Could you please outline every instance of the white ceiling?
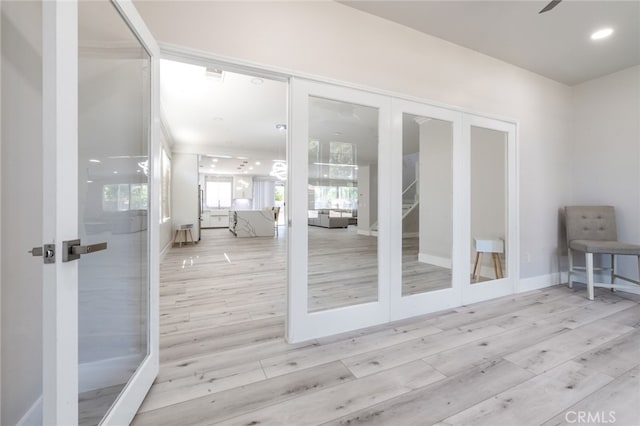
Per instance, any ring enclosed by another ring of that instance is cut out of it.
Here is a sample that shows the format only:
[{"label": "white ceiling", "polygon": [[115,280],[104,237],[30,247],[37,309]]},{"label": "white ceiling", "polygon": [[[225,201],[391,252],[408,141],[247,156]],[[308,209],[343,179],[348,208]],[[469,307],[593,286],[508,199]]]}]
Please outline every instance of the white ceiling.
[{"label": "white ceiling", "polygon": [[[283,82],[254,77],[225,71],[222,80],[207,78],[206,67],[165,60],[161,60],[161,101],[164,118],[174,140],[174,151],[200,154],[201,172],[219,175],[237,174],[256,175],[269,175],[275,160],[286,160],[286,131],[276,129],[276,124],[287,124],[287,85]],[[319,140],[322,145],[322,162],[329,162],[329,143],[334,142],[345,142],[355,145],[354,165],[363,165],[377,162],[378,132],[378,111],[374,108],[312,97],[309,108],[309,140]],[[317,178],[329,173],[325,166],[317,167]]]},{"label": "white ceiling", "polygon": [[[573,85],[629,67],[640,64],[640,1],[580,1],[564,0],[553,10],[543,14],[537,13],[550,1],[363,1],[341,1],[349,6],[412,28],[505,61],[566,84]],[[604,27],[612,27],[615,32],[610,38],[593,42],[589,37],[594,31]]]},{"label": "white ceiling", "polygon": [[[207,77],[205,67],[166,60],[162,60],[160,78],[162,111],[175,143],[174,151],[218,156],[202,163],[207,172],[222,174],[240,174],[246,170],[247,174],[268,175],[274,160],[284,159],[286,150],[286,131],[276,129],[276,124],[287,124],[287,83],[224,71],[222,80]],[[246,164],[241,170],[237,169],[245,160]],[[256,165],[256,160],[262,164]]]}]

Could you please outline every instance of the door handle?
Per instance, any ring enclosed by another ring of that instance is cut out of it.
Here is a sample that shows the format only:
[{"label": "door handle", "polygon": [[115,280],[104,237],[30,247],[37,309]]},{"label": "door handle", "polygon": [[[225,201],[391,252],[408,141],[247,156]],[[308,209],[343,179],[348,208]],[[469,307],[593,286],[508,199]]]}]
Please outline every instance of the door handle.
[{"label": "door handle", "polygon": [[86,245],[81,245],[81,239],[73,240],[63,241],[63,262],[67,262],[78,259],[80,258],[82,254],[90,254],[99,251],[107,249],[107,242],[103,242],[94,244]]}]

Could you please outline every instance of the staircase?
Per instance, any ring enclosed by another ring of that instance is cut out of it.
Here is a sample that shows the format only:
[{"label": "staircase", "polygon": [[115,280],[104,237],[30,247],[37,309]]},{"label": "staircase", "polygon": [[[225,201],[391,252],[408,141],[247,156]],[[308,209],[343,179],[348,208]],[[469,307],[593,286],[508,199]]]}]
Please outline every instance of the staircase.
[{"label": "staircase", "polygon": [[[419,202],[419,194],[418,189],[417,180],[415,180],[410,184],[408,185],[406,189],[403,190],[402,197],[402,221],[418,206]],[[370,228],[371,233],[377,233],[378,227],[378,223],[377,220]]]}]

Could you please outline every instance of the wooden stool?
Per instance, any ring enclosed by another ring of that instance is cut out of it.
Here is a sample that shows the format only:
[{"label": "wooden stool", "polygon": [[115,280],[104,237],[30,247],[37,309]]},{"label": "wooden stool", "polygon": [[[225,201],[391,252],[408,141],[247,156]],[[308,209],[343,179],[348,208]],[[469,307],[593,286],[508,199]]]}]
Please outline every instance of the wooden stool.
[{"label": "wooden stool", "polygon": [[491,253],[496,279],[504,278],[502,266],[500,258],[500,254],[504,252],[504,241],[502,240],[474,239],[474,243],[476,254],[472,276],[473,280],[478,280],[480,275],[480,270],[482,266],[482,259],[483,253]]},{"label": "wooden stool", "polygon": [[179,239],[178,243],[181,248],[184,241],[185,244],[189,242],[186,236],[189,236],[191,244],[195,244],[192,234],[191,229],[193,228],[193,224],[185,224],[180,226],[176,229],[173,241],[174,246],[177,242],[179,236],[183,235],[184,237]]}]

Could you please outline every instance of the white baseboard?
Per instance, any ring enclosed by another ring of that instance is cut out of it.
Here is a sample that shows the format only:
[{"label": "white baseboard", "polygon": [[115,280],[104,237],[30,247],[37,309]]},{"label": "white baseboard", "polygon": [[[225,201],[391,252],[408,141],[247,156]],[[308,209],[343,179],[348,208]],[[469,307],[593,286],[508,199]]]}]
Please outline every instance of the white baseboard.
[{"label": "white baseboard", "polygon": [[161,249],[159,257],[159,262],[163,262],[162,261],[172,246],[172,240],[169,240],[167,244]]},{"label": "white baseboard", "polygon": [[426,263],[444,268],[451,269],[452,265],[451,259],[443,257],[435,256],[424,253],[419,253],[418,258],[419,262]]},{"label": "white baseboard", "polygon": [[16,426],[39,426],[43,424],[43,403],[42,396],[39,396],[29,409],[17,423]]},{"label": "white baseboard", "polygon": [[141,362],[139,355],[130,355],[128,356],[113,358],[92,362],[79,364],[79,393],[102,388],[123,384],[127,382],[133,374]]},{"label": "white baseboard", "polygon": [[540,289],[557,285],[563,282],[566,282],[566,272],[562,278],[563,274],[559,273],[550,273],[552,274],[541,275],[527,278],[523,278],[519,279],[517,283],[516,292],[519,293]]},{"label": "white baseboard", "polygon": [[378,236],[378,232],[376,231],[366,230],[362,230],[358,229],[357,232],[357,234],[361,235],[370,236]]}]

